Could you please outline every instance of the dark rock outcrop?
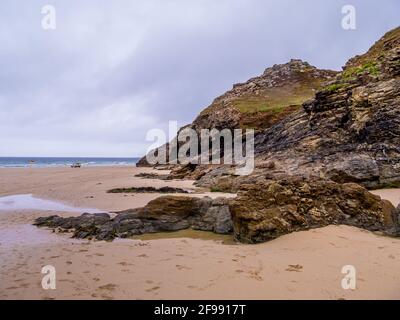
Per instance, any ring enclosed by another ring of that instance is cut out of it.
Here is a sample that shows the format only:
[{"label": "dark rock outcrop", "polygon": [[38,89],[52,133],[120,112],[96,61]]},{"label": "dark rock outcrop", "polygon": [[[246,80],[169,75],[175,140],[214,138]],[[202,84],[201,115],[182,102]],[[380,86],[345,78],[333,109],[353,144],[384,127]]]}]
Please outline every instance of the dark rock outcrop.
[{"label": "dark rock outcrop", "polygon": [[151,167],[154,165],[149,164],[145,156],[141,158],[136,162],[136,167]]},{"label": "dark rock outcrop", "polygon": [[137,177],[145,179],[150,179],[167,180],[171,180],[172,178],[169,174],[165,174],[149,173],[142,172],[135,175],[135,177]]},{"label": "dark rock outcrop", "polygon": [[214,200],[208,197],[203,198],[199,198],[180,196],[164,196],[151,201],[144,207],[119,212],[116,217],[112,218],[107,214],[90,214],[86,213],[78,217],[63,218],[58,216],[43,217],[37,218],[34,224],[40,227],[48,227],[63,231],[73,231],[73,237],[80,238],[93,238],[99,240],[111,240],[117,237],[124,238],[139,234],[160,232],[175,231],[190,228],[197,230],[210,231],[222,234],[227,234],[232,233],[232,222],[227,200],[222,198],[218,198]]},{"label": "dark rock outcrop", "polygon": [[158,188],[153,187],[149,186],[151,187],[141,187],[121,188],[116,188],[108,190],[107,193],[189,193],[189,191],[181,188],[177,188],[166,186]]}]

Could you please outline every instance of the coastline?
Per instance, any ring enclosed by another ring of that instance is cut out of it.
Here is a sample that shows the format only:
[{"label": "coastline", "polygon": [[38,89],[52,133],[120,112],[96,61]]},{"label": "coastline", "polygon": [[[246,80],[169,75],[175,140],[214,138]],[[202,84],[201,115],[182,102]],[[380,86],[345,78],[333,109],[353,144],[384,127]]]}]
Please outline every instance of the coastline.
[{"label": "coastline", "polygon": [[139,159],[138,157],[127,158],[111,157],[0,157],[0,168],[34,168],[32,169],[41,168],[63,168],[70,167],[75,163],[80,162],[84,167],[91,166],[96,166],[100,167],[107,166],[131,166],[136,164]]},{"label": "coastline", "polygon": [[[71,239],[69,234],[55,234],[48,230],[31,226],[34,217],[57,214],[63,216],[78,215],[82,212],[66,212],[31,210],[20,210],[0,211],[0,299],[7,299],[346,299],[400,299],[400,239],[385,237],[357,228],[345,226],[334,226],[293,233],[265,243],[254,245],[237,244],[224,237],[189,231],[166,235],[158,234],[110,242]],[[193,181],[168,181],[144,179],[133,176],[140,172],[165,172],[148,168],[114,167],[54,168],[0,168],[0,196],[27,194],[77,207],[94,208],[109,212],[142,206],[161,194],[111,194],[105,192],[111,188],[139,186],[194,188]],[[42,290],[40,283],[42,278],[41,267],[49,264],[55,266],[57,271],[57,290]],[[351,264],[357,268],[357,287],[354,291],[341,289],[342,267]],[[386,189],[373,191],[394,202],[400,200],[400,190]],[[202,192],[189,195],[218,197],[220,193]]]}]

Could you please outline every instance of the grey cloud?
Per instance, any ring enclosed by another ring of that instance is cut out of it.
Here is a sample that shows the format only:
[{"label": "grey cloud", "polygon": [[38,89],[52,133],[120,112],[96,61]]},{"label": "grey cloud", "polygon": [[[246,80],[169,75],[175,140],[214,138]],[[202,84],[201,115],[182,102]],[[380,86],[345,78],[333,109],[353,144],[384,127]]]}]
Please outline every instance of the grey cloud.
[{"label": "grey cloud", "polygon": [[[231,88],[232,84],[259,74],[267,67],[277,63],[283,63],[292,58],[301,58],[320,68],[339,69],[351,56],[364,52],[384,33],[398,24],[400,5],[398,1],[320,1],[316,0],[252,1],[245,0],[201,1],[93,1],[31,1],[11,0],[0,3],[0,64],[0,156],[139,156],[146,151],[145,135],[147,130],[158,127],[166,129],[169,120],[178,120],[180,126],[188,123],[217,96]],[[357,9],[357,31],[344,31],[341,27],[341,6],[352,3]],[[45,31],[40,28],[41,8],[44,4],[54,5],[57,13],[57,30]]]}]

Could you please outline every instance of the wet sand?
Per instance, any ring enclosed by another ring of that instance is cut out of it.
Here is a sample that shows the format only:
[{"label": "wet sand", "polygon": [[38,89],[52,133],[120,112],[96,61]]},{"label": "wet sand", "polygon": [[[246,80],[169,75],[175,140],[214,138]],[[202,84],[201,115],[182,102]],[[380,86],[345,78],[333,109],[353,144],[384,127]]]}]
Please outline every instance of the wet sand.
[{"label": "wet sand", "polygon": [[[255,245],[236,244],[229,236],[219,236],[208,233],[185,230],[177,233],[146,235],[133,239],[104,242],[71,239],[69,234],[57,234],[30,225],[35,217],[56,214],[66,216],[77,215],[81,212],[66,212],[19,209],[0,211],[0,299],[400,299],[400,239],[385,237],[360,229],[344,226],[333,226],[290,234],[266,243]],[[32,194],[36,197],[58,201],[69,206],[95,208],[105,211],[113,211],[142,206],[159,194],[107,194],[106,190],[117,187],[148,186],[169,186],[193,189],[192,181],[163,181],[135,178],[134,174],[152,169],[97,167],[99,168],[0,169],[0,196],[19,194]],[[341,281],[344,276],[341,272],[343,265],[352,265],[356,268],[357,286],[355,290],[344,290],[341,286]],[[53,265],[56,269],[56,290],[44,290],[41,286],[42,277],[41,270],[44,265]],[[394,202],[400,200],[400,190],[382,190],[377,192]],[[213,198],[219,194],[209,193]]]}]

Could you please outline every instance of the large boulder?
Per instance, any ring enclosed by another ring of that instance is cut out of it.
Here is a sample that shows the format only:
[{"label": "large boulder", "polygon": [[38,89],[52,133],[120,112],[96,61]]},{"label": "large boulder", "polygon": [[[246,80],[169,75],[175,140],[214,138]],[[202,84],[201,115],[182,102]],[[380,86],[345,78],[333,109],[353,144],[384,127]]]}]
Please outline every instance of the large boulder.
[{"label": "large boulder", "polygon": [[267,241],[291,232],[326,226],[330,224],[342,224],[354,226],[373,231],[381,230],[391,234],[396,234],[398,230],[398,221],[396,211],[392,204],[369,192],[363,187],[354,183],[339,184],[332,181],[317,179],[306,179],[302,177],[289,176],[281,180],[266,180],[262,183],[242,185],[237,197],[230,202],[230,209],[233,220],[235,238],[241,242],[254,243]]}]

